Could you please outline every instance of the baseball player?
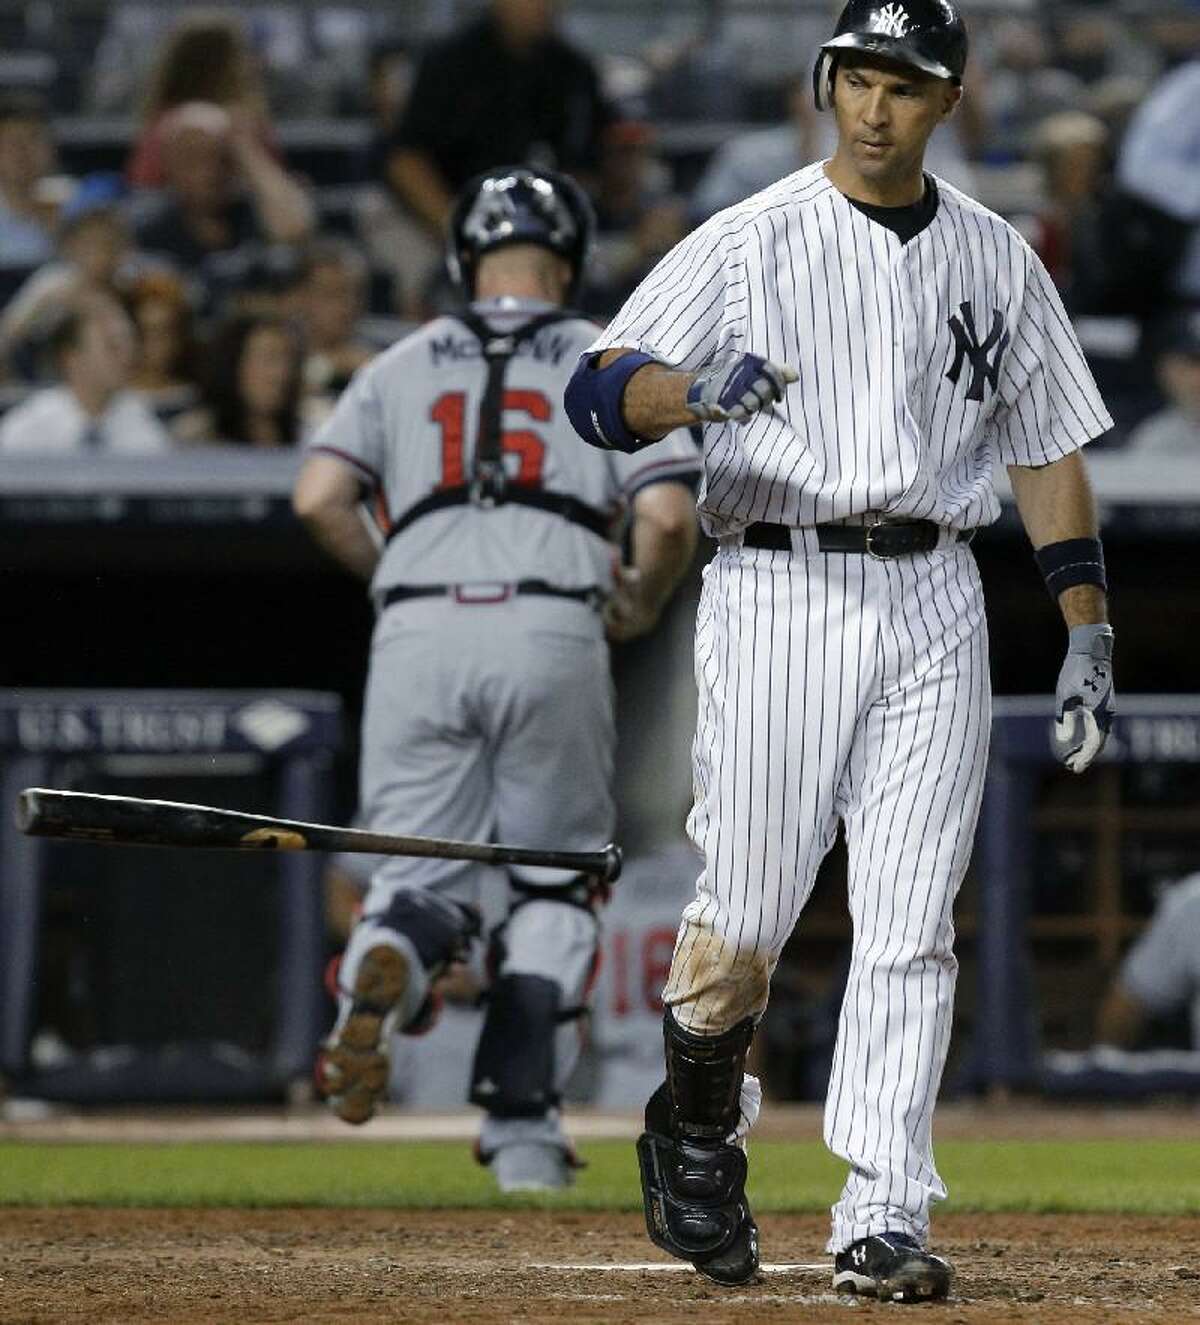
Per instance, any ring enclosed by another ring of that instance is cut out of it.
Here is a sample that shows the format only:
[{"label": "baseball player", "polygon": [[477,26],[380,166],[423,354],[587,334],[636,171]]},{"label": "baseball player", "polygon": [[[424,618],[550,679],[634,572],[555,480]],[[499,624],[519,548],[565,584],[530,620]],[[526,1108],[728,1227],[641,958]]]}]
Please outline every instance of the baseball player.
[{"label": "baseball player", "polygon": [[757,1269],[757,1231],[743,1192],[747,1160],[738,1143],[755,1110],[743,1063],[777,962],[841,820],[847,840],[854,946],[827,1098],[825,1141],[851,1168],[831,1222],[835,1288],[909,1301],[945,1296],[951,1267],[927,1251],[930,1202],[946,1194],[931,1151],[931,1115],[946,1054],[956,971],[951,908],[968,860],[984,775],[990,703],[984,603],[969,539],[998,516],[995,470],[1007,465],[1021,515],[1070,634],[1058,688],[1057,750],[1074,771],[1086,769],[1104,742],[1113,706],[1103,561],[1091,495],[1077,449],[1112,426],[1060,302],[1037,257],[1005,221],[921,169],[928,135],[957,108],[967,51],[964,23],[948,0],[850,0],[813,70],[817,102],[836,116],[837,152],[705,222],[653,270],[577,367],[565,399],[575,428],[592,445],[634,452],[688,420],[705,421],[701,521],[720,547],[706,571],[695,638],[699,705],[690,832],[705,858],[695,897],[684,913],[664,994],[666,1082],[651,1098],[638,1147],[650,1238],[722,1284],[748,1281]]},{"label": "baseball player", "polygon": [[[383,831],[593,850],[612,836],[613,700],[605,639],[627,639],[650,628],[694,551],[696,449],[686,432],[672,437],[654,457],[606,456],[580,447],[561,406],[564,383],[598,328],[562,307],[577,290],[593,227],[590,205],[573,181],[549,172],[512,168],[493,171],[469,184],[452,216],[449,262],[471,305],[458,315],[437,318],[359,371],[313,443],[295,489],[294,507],[329,554],[370,582],[379,613],[372,644],[362,728],[360,806],[366,826]],[[470,1098],[485,1109],[479,1152],[504,1190],[558,1187],[569,1181],[571,1154],[559,1117],[559,1094],[574,1064],[598,939],[594,882],[558,869],[512,870],[507,920],[490,938],[493,979],[472,1073]],[[427,1029],[435,1009],[437,983],[476,932],[478,891],[497,882],[465,862],[394,858],[377,870],[340,966],[338,1016],[317,1071],[337,1114],[351,1124],[369,1118],[385,1088],[389,1034]],[[611,536],[623,511],[630,515],[631,565],[619,566]],[[359,515],[364,493],[382,513],[383,549]]]}]

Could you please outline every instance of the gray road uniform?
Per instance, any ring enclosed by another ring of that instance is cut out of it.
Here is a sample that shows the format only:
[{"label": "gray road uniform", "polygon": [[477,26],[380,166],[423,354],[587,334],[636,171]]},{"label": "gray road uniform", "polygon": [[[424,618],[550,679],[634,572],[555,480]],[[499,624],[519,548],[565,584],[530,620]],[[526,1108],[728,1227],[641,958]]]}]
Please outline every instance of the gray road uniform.
[{"label": "gray road uniform", "polygon": [[[504,490],[470,491],[490,370],[478,335],[456,317],[438,318],[361,369],[310,447],[353,465],[375,502],[388,540],[371,587],[379,614],[373,638],[362,728],[360,813],[373,830],[590,850],[612,837],[613,698],[600,605],[612,582],[613,530],[643,486],[662,480],[693,481],[699,469],[697,452],[686,432],[673,436],[648,456],[609,456],[581,445],[561,406],[564,383],[597,329],[589,321],[570,316],[549,323],[518,344],[503,373],[498,460],[504,471]],[[580,1024],[568,1015],[582,1003],[595,960],[597,921],[566,871],[522,867],[509,873],[513,904],[495,947],[495,981],[473,1074],[472,1099],[489,1109],[482,1139],[484,1151],[514,1133],[536,1140],[560,1136],[554,1102],[577,1057]],[[343,963],[342,986],[348,989],[363,953],[381,942],[398,947],[415,973],[427,970],[428,934],[446,897],[470,902],[503,881],[467,862],[393,858],[376,871]],[[494,333],[508,335],[556,311],[536,301],[505,299],[471,305]],[[424,976],[410,982],[395,1022],[403,1030],[417,1018],[429,990]]]}]

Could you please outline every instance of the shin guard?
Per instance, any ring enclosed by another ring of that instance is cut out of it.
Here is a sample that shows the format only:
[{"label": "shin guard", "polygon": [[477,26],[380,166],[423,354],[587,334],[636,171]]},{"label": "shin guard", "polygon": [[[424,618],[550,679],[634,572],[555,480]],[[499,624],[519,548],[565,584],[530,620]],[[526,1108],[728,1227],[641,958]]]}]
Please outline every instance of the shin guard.
[{"label": "shin guard", "polygon": [[671,1254],[691,1262],[703,1273],[721,1284],[741,1284],[753,1277],[758,1267],[757,1229],[745,1197],[747,1163],[744,1149],[727,1141],[738,1125],[745,1059],[754,1027],[749,1018],[721,1036],[699,1037],[680,1028],[668,1010],[664,1019],[668,1081],[654,1093],[646,1108],[646,1128],[637,1145],[647,1227],[651,1241]]}]

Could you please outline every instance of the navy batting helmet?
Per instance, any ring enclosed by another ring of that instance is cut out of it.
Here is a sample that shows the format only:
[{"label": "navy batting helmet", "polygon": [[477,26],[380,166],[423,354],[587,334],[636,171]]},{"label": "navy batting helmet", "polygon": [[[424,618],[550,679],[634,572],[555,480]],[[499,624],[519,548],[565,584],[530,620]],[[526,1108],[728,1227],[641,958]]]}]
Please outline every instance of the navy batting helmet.
[{"label": "navy batting helmet", "polygon": [[852,49],[882,56],[940,78],[961,84],[967,56],[967,37],[964,22],[954,5],[944,0],[849,0],[838,21],[834,36],[823,45],[814,68],[814,92],[818,110],[831,107],[833,81],[839,52]]},{"label": "navy batting helmet", "polygon": [[507,245],[523,243],[541,245],[563,258],[571,265],[572,277],[566,301],[575,299],[595,231],[595,215],[586,194],[573,179],[553,171],[515,166],[494,169],[477,176],[464,187],[455,205],[449,227],[447,263],[451,277],[470,296],[474,296],[477,265],[481,256]]}]

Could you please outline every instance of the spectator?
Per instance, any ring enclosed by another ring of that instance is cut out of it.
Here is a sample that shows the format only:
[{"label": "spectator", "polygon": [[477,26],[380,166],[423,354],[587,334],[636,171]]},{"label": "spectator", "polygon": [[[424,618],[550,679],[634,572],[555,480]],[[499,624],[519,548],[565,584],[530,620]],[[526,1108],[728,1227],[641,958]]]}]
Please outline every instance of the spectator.
[{"label": "spectator", "polygon": [[62,384],[39,391],[8,413],[0,424],[0,451],[47,454],[98,452],[142,454],[163,452],[169,448],[169,437],[147,407],[127,388],[135,357],[135,333],[128,315],[111,295],[93,293],[81,298],[62,319],[51,342]]},{"label": "spectator", "polygon": [[634,120],[611,124],[605,133],[596,206],[598,231],[595,258],[589,271],[583,304],[584,310],[606,319],[617,310],[643,277],[686,233],[686,213],[681,201],[671,192],[669,171],[653,152],[654,133],[650,126]]},{"label": "spectator", "polygon": [[1059,15],[1050,17],[1051,28],[1056,30],[1056,48],[1052,57],[1053,65],[1089,85],[1110,76],[1131,76],[1151,80],[1161,71],[1161,59],[1140,36],[1140,26],[1100,8],[1063,7]]},{"label": "spectator", "polygon": [[184,16],[171,32],[153,72],[142,113],[142,129],[126,170],[132,186],[142,188],[161,188],[166,181],[162,161],[164,121],[172,110],[200,101],[220,106],[247,128],[269,152],[277,150],[268,122],[267,104],[258,63],[236,19],[212,12]]},{"label": "spectator", "polygon": [[38,192],[38,184],[49,175],[54,163],[54,151],[45,110],[38,99],[13,95],[0,99],[0,267],[33,267],[53,257],[54,242]]},{"label": "spectator", "polygon": [[986,149],[987,160],[996,164],[1021,161],[1028,152],[1035,126],[1049,115],[1079,107],[1087,92],[1082,81],[1075,75],[1053,65],[1046,24],[1035,17],[1007,16],[984,31],[982,43],[985,53],[981,66],[981,95],[990,128]]},{"label": "spectator", "polygon": [[367,97],[372,132],[365,172],[372,177],[381,177],[385,175],[395,133],[410,101],[416,70],[415,56],[407,45],[399,41],[374,48],[369,55]]},{"label": "spectator", "polygon": [[135,224],[139,246],[148,253],[160,255],[186,274],[197,274],[211,303],[249,279],[255,268],[265,262],[264,247],[268,243],[296,244],[309,237],[314,216],[307,194],[262,147],[251,125],[210,103],[193,103],[172,110],[162,125],[162,158],[167,187]]},{"label": "spectator", "polygon": [[127,303],[138,332],[139,350],[131,386],[162,420],[167,422],[197,405],[196,358],[192,308],[181,283],[169,274],[158,272],[144,275],[134,284],[127,297]]},{"label": "spectator", "polygon": [[1200,59],[1180,66],[1161,80],[1132,117],[1118,159],[1117,178],[1123,189],[1156,209],[1181,227],[1181,252],[1167,280],[1167,293],[1182,301],[1200,303],[1200,100]]},{"label": "spectator", "polygon": [[257,315],[233,317],[219,330],[207,352],[207,371],[202,382],[202,407],[180,417],[172,431],[184,442],[218,443],[265,448],[290,447],[300,442],[305,431],[301,421],[302,347],[294,329],[282,318]]},{"label": "spectator", "polygon": [[1137,1047],[1151,1019],[1182,1011],[1190,1013],[1192,1046],[1200,1050],[1200,875],[1190,875],[1165,891],[1148,925],[1126,955],[1119,972],[1104,999],[1097,1017],[1096,1043],[1129,1050]]},{"label": "spectator", "polygon": [[738,135],[722,144],[715,152],[691,197],[690,211],[693,221],[698,224],[718,211],[739,202],[818,158],[819,144],[817,113],[813,104],[811,78],[805,73],[792,79],[786,86],[787,121],[776,126]]},{"label": "spectator", "polygon": [[1128,447],[1145,455],[1200,458],[1200,308],[1171,315],[1156,338],[1160,351],[1156,365],[1160,385],[1169,402],[1168,407],[1142,422],[1130,435]]},{"label": "spectator", "polygon": [[525,163],[577,173],[594,171],[599,162],[601,134],[609,115],[593,63],[554,31],[555,0],[491,0],[486,13],[430,51],[419,67],[413,93],[396,133],[387,169],[392,188],[434,236],[441,238],[456,192],[474,175],[500,162]]},{"label": "spectator", "polygon": [[131,237],[127,223],[115,200],[111,178],[98,175],[82,182],[62,213],[58,236],[59,258],[38,268],[22,285],[0,315],[0,358],[8,362],[25,347],[37,345],[62,318],[72,303],[84,294],[105,292],[119,295],[133,268]]},{"label": "spectator", "polygon": [[368,273],[364,258],[355,248],[341,240],[326,238],[313,242],[303,260],[296,292],[296,311],[305,339],[304,387],[308,396],[332,402],[348,384],[355,371],[373,356],[375,349],[357,334],[358,323],[365,311]]},{"label": "spectator", "polygon": [[407,319],[423,320],[430,310],[426,296],[443,263],[444,251],[441,233],[434,233],[412,212],[394,186],[391,169],[395,135],[411,97],[415,64],[407,46],[395,44],[374,51],[369,65],[369,98],[373,132],[364,173],[374,182],[359,191],[356,212],[357,230],[368,253],[371,269],[390,275],[393,308]]},{"label": "spectator", "polygon": [[1043,173],[1045,205],[1036,220],[1037,233],[1030,239],[1058,288],[1067,291],[1072,287],[1072,256],[1077,223],[1085,213],[1092,213],[1097,205],[1109,168],[1108,133],[1103,122],[1096,117],[1079,111],[1066,111],[1047,117],[1037,128],[1033,137],[1033,154]]}]

